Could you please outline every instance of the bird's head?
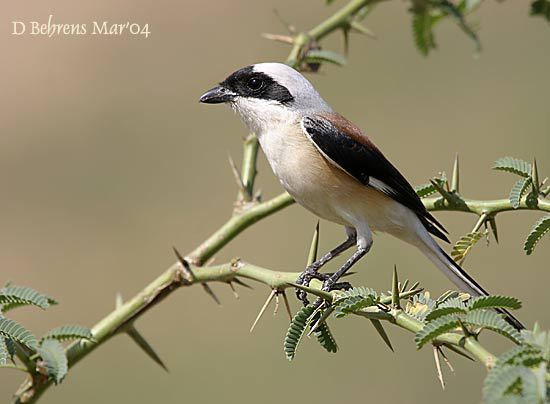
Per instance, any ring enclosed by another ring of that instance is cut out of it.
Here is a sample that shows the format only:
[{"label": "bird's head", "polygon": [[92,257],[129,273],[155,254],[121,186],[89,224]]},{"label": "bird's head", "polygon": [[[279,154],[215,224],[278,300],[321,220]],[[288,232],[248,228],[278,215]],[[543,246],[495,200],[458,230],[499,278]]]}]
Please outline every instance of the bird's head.
[{"label": "bird's head", "polygon": [[201,102],[210,104],[229,103],[245,122],[250,129],[257,132],[280,120],[291,119],[292,114],[298,118],[308,113],[330,112],[330,108],[308,80],[296,70],[284,64],[278,63],[261,63],[242,68],[229,75],[220,85],[211,89],[200,97]]}]

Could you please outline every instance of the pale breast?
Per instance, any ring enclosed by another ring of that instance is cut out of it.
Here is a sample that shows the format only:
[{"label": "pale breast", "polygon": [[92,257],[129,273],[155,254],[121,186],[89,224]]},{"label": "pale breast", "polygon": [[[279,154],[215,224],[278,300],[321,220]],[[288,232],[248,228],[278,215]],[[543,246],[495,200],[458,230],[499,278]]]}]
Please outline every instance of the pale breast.
[{"label": "pale breast", "polygon": [[302,131],[300,126],[296,125],[295,130],[289,131],[287,124],[285,131],[271,131],[264,134],[259,137],[262,148],[275,174],[286,191],[300,204],[322,218],[342,225],[355,227],[366,222],[371,229],[395,234],[401,231],[403,221],[404,207],[399,204],[384,194],[370,187],[364,185],[343,171],[326,160]]}]

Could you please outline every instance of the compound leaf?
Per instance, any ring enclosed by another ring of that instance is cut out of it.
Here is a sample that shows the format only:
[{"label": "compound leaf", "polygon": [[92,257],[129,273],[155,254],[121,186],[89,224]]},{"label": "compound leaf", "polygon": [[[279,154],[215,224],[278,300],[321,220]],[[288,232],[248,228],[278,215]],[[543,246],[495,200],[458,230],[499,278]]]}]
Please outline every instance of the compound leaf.
[{"label": "compound leaf", "polygon": [[434,20],[428,9],[415,11],[414,13],[412,21],[413,32],[416,45],[419,51],[426,57],[431,50],[436,48],[435,37],[434,39],[433,28]]},{"label": "compound leaf", "polygon": [[531,177],[523,177],[518,180],[514,185],[510,193],[509,198],[511,204],[514,209],[517,209],[520,205],[521,200],[523,196],[532,182]]},{"label": "compound leaf", "polygon": [[65,377],[68,371],[68,361],[63,347],[59,341],[52,339],[48,339],[43,341],[37,351],[42,359],[42,363],[39,365],[54,382],[55,384],[59,384]]},{"label": "compound leaf", "polygon": [[29,305],[33,305],[46,310],[50,305],[57,304],[55,300],[31,288],[22,286],[10,285],[0,288],[0,304],[3,312],[7,311],[20,306]]},{"label": "compound leaf", "polygon": [[477,231],[475,232],[469,233],[461,237],[455,244],[451,252],[452,257],[457,263],[461,264],[469,253],[475,244],[483,237],[485,233],[481,231]]},{"label": "compound leaf", "polygon": [[314,334],[321,345],[325,350],[331,353],[337,352],[338,348],[337,344],[333,336],[331,331],[326,322],[324,322],[318,326],[314,332]]},{"label": "compound leaf", "polygon": [[310,318],[315,309],[311,304],[303,307],[296,313],[292,319],[284,341],[284,350],[288,360],[293,360],[295,356],[297,348],[304,334],[306,329],[310,322]]},{"label": "compound leaf", "polygon": [[502,335],[512,340],[517,343],[520,343],[523,339],[520,333],[503,319],[501,315],[495,312],[486,310],[475,310],[467,314],[464,320],[464,323],[477,327],[485,329],[489,329]]},{"label": "compound leaf", "polygon": [[15,321],[4,317],[0,317],[0,334],[20,343],[36,351],[37,344],[37,340],[35,336],[28,330],[24,327]]},{"label": "compound leaf", "polygon": [[468,309],[471,310],[485,309],[504,308],[514,310],[520,309],[522,305],[520,301],[516,298],[507,296],[492,295],[490,296],[481,296],[471,299],[468,303]]},{"label": "compound leaf", "polygon": [[547,215],[535,223],[528,236],[524,244],[523,248],[526,252],[527,255],[530,255],[534,250],[536,246],[541,239],[550,229],[550,215]]},{"label": "compound leaf", "polygon": [[511,157],[504,157],[496,160],[494,164],[493,169],[501,171],[509,172],[523,177],[530,177],[531,173],[531,164],[525,161]]},{"label": "compound leaf", "polygon": [[57,327],[50,330],[42,337],[42,340],[50,339],[54,339],[60,341],[64,341],[76,339],[84,339],[92,341],[93,337],[91,330],[89,328],[77,325],[62,325],[64,326]]},{"label": "compound leaf", "polygon": [[458,327],[460,324],[460,318],[455,314],[451,314],[449,315],[443,316],[436,319],[427,323],[415,336],[415,340],[418,350],[427,343],[435,339],[440,335]]}]

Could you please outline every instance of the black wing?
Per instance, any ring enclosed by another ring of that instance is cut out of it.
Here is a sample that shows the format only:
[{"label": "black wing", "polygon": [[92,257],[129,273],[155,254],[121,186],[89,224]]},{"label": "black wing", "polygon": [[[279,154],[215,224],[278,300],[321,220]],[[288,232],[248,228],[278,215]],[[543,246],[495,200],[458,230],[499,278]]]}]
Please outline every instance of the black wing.
[{"label": "black wing", "polygon": [[445,241],[450,242],[442,231],[446,232],[442,225],[429,213],[412,187],[402,175],[368,139],[364,134],[355,134],[360,141],[342,131],[327,118],[318,116],[312,117],[303,117],[302,125],[308,136],[326,158],[363,184],[370,186],[384,193],[416,213],[423,224],[429,232]]}]

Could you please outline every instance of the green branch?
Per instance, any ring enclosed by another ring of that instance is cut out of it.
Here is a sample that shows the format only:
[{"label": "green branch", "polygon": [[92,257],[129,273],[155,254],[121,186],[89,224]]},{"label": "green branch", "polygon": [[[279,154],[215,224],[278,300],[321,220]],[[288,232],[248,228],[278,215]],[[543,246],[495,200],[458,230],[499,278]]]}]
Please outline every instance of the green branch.
[{"label": "green branch", "polygon": [[[259,203],[255,198],[254,188],[258,150],[258,141],[254,135],[249,135],[245,141],[240,177],[242,189],[239,195],[239,200],[246,203],[224,224],[202,243],[187,255],[186,260],[195,266],[188,269],[180,262],[175,263],[132,298],[115,309],[95,325],[92,330],[94,341],[80,340],[70,345],[66,350],[69,366],[73,366],[113,336],[123,332],[145,313],[177,289],[199,283],[203,285],[213,281],[229,283],[239,278],[245,278],[261,282],[277,292],[290,288],[300,272],[279,272],[238,261],[216,266],[201,267],[234,238],[254,223],[277,212],[294,203],[293,199],[287,193],[283,193],[267,201]],[[300,67],[311,44],[340,29],[345,30],[354,14],[382,0],[352,0],[330,17],[309,31],[297,34],[291,39],[292,47],[286,63],[296,68]],[[441,197],[423,200],[427,209],[433,211],[460,211],[493,216],[501,212],[515,209],[507,199],[488,201],[462,199],[459,204]],[[45,377],[33,377],[26,380],[15,394],[13,403],[35,403],[53,382]],[[488,366],[494,357],[488,352],[473,338],[462,338],[458,335],[449,333],[439,336],[438,341],[461,347]],[[376,317],[393,323],[415,334],[423,324],[405,313],[396,310],[387,316]],[[520,202],[518,209],[550,211],[550,202],[541,198],[536,206],[526,204],[525,199]],[[365,311],[357,314],[370,318],[374,315]],[[321,285],[315,280],[312,284],[313,291]]]}]

